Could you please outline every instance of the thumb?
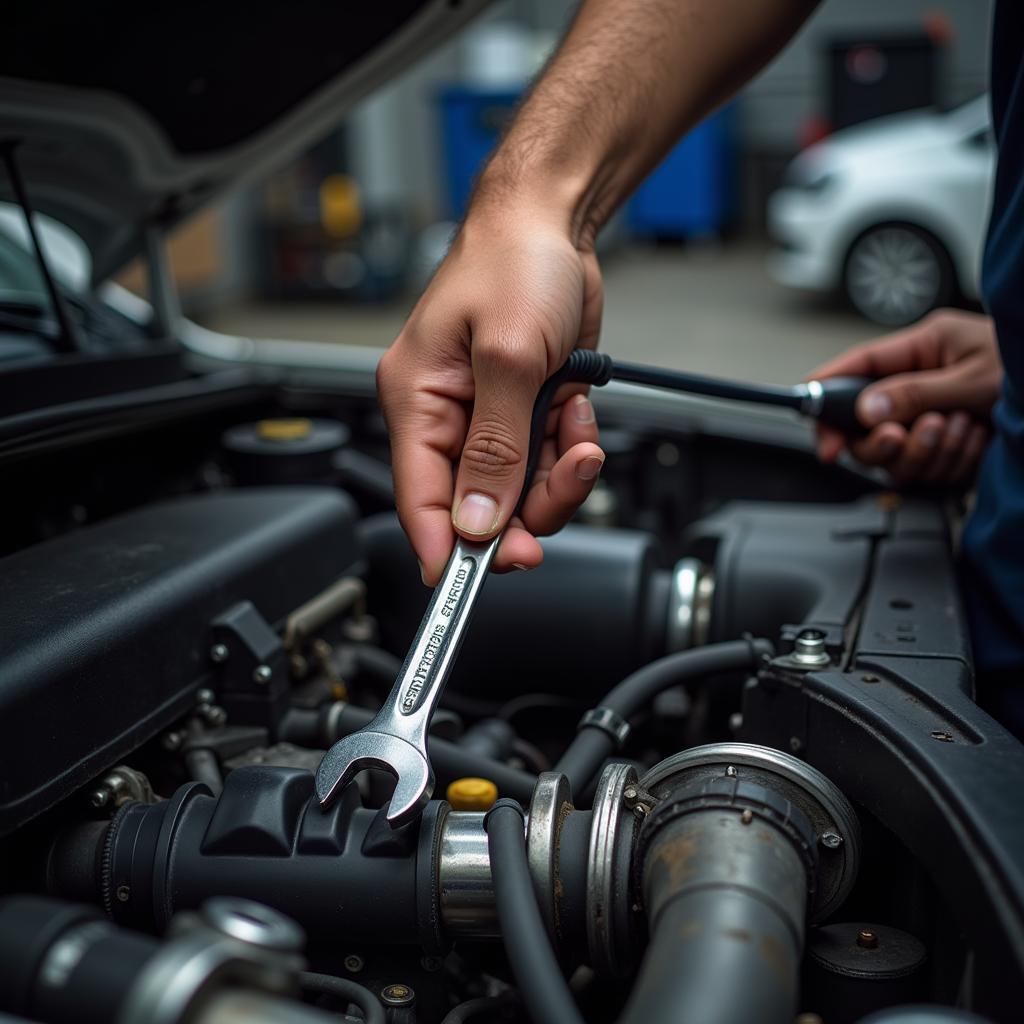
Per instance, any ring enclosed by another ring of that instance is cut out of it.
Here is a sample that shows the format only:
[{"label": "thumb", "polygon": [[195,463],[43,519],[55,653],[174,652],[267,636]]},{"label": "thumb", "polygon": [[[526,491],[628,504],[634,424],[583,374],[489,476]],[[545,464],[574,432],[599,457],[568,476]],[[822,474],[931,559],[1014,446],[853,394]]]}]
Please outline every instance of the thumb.
[{"label": "thumb", "polygon": [[493,350],[484,344],[473,349],[475,394],[472,418],[457,472],[452,521],[459,534],[475,539],[491,538],[503,528],[512,514],[522,489],[528,454],[533,404],[544,380],[546,366],[543,351],[535,355],[522,348]]},{"label": "thumb", "polygon": [[871,427],[886,421],[909,424],[926,411],[942,411],[963,408],[969,384],[962,365],[954,365],[942,368],[895,374],[867,387],[858,398],[856,409],[858,419],[866,426]]}]

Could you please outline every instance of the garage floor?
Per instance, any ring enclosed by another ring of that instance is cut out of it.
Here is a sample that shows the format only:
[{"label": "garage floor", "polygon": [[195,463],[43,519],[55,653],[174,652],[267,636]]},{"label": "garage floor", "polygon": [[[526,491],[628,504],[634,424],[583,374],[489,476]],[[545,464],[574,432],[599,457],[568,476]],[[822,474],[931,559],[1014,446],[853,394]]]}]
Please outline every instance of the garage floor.
[{"label": "garage floor", "polygon": [[[795,293],[776,285],[766,274],[764,246],[732,243],[675,248],[622,248],[603,259],[606,299],[602,348],[612,354],[673,367],[776,383],[794,383],[820,362],[856,342],[876,336],[878,329],[833,303],[811,295]],[[247,336],[302,339],[376,346],[388,345],[402,325],[410,303],[379,307],[301,303],[271,304],[250,302],[222,308],[200,319],[211,329]]]}]

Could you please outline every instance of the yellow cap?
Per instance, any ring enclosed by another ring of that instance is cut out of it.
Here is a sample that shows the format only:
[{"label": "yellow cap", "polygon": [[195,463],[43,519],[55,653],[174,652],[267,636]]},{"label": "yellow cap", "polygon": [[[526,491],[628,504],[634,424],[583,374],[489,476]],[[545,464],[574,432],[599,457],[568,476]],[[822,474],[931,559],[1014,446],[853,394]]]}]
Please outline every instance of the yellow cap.
[{"label": "yellow cap", "polygon": [[488,779],[473,777],[465,777],[453,781],[447,788],[446,797],[454,810],[461,811],[484,811],[490,809],[498,798],[498,790],[496,785]]},{"label": "yellow cap", "polygon": [[307,437],[311,434],[313,427],[312,421],[304,418],[284,418],[280,419],[265,419],[258,422],[257,427],[257,433],[261,439],[275,441],[286,441],[302,439]]}]

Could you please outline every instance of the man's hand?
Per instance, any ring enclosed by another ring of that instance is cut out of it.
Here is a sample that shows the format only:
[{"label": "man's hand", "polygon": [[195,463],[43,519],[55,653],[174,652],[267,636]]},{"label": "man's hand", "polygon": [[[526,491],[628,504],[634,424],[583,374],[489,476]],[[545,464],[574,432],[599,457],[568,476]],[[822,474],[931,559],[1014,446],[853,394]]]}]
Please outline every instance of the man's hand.
[{"label": "man's hand", "polygon": [[[523,486],[532,409],[543,381],[560,367],[575,346],[596,347],[602,307],[601,274],[593,251],[577,251],[564,230],[537,205],[525,213],[493,208],[469,217],[451,251],[397,339],[378,365],[378,391],[391,436],[396,498],[400,519],[420,562],[424,583],[435,584],[454,544],[454,531],[477,541],[495,536],[509,520]],[[543,553],[533,535],[552,533],[565,524],[593,487],[604,461],[593,411],[582,385],[565,385],[555,397],[541,459],[519,521],[508,530],[495,561],[496,569],[531,568],[539,564]]]},{"label": "man's hand", "polygon": [[[596,345],[601,309],[601,285],[593,244],[600,227],[685,131],[722,102],[784,45],[815,7],[816,0],[584,0],[561,47],[531,91],[478,183],[467,219],[450,254],[379,367],[378,390],[390,431],[399,516],[421,563],[425,583],[437,582],[452,548],[455,531],[481,540],[496,535],[509,519],[523,482],[532,404],[545,378],[558,369],[575,345]],[[539,471],[523,510],[523,521],[505,534],[495,567],[535,567],[543,555],[533,535],[558,530],[590,491],[603,461],[592,411],[580,388],[565,387],[556,397]]]},{"label": "man's hand", "polygon": [[845,446],[862,463],[884,467],[897,482],[964,483],[972,480],[989,435],[989,415],[999,395],[1003,373],[991,317],[952,310],[939,310],[914,326],[852,349],[820,367],[809,377],[816,378],[847,375],[880,378],[859,397],[856,412],[861,422],[872,430],[865,439],[852,440],[833,428],[818,426],[818,454],[823,461],[833,462]]}]

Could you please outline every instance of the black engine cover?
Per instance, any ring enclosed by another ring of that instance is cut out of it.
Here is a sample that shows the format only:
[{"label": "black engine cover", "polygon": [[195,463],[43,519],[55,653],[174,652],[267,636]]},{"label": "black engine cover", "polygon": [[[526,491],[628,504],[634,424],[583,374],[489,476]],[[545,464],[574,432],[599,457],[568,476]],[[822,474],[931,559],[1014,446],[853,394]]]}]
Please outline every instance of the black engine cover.
[{"label": "black engine cover", "polygon": [[357,558],[354,505],[337,490],[291,487],[243,490],[178,499],[152,505],[48,541],[0,560],[0,631],[0,835],[11,830],[113,764],[177,718],[194,700],[194,693],[210,667],[211,621],[238,602],[249,600],[268,623],[275,624],[352,568]]}]

